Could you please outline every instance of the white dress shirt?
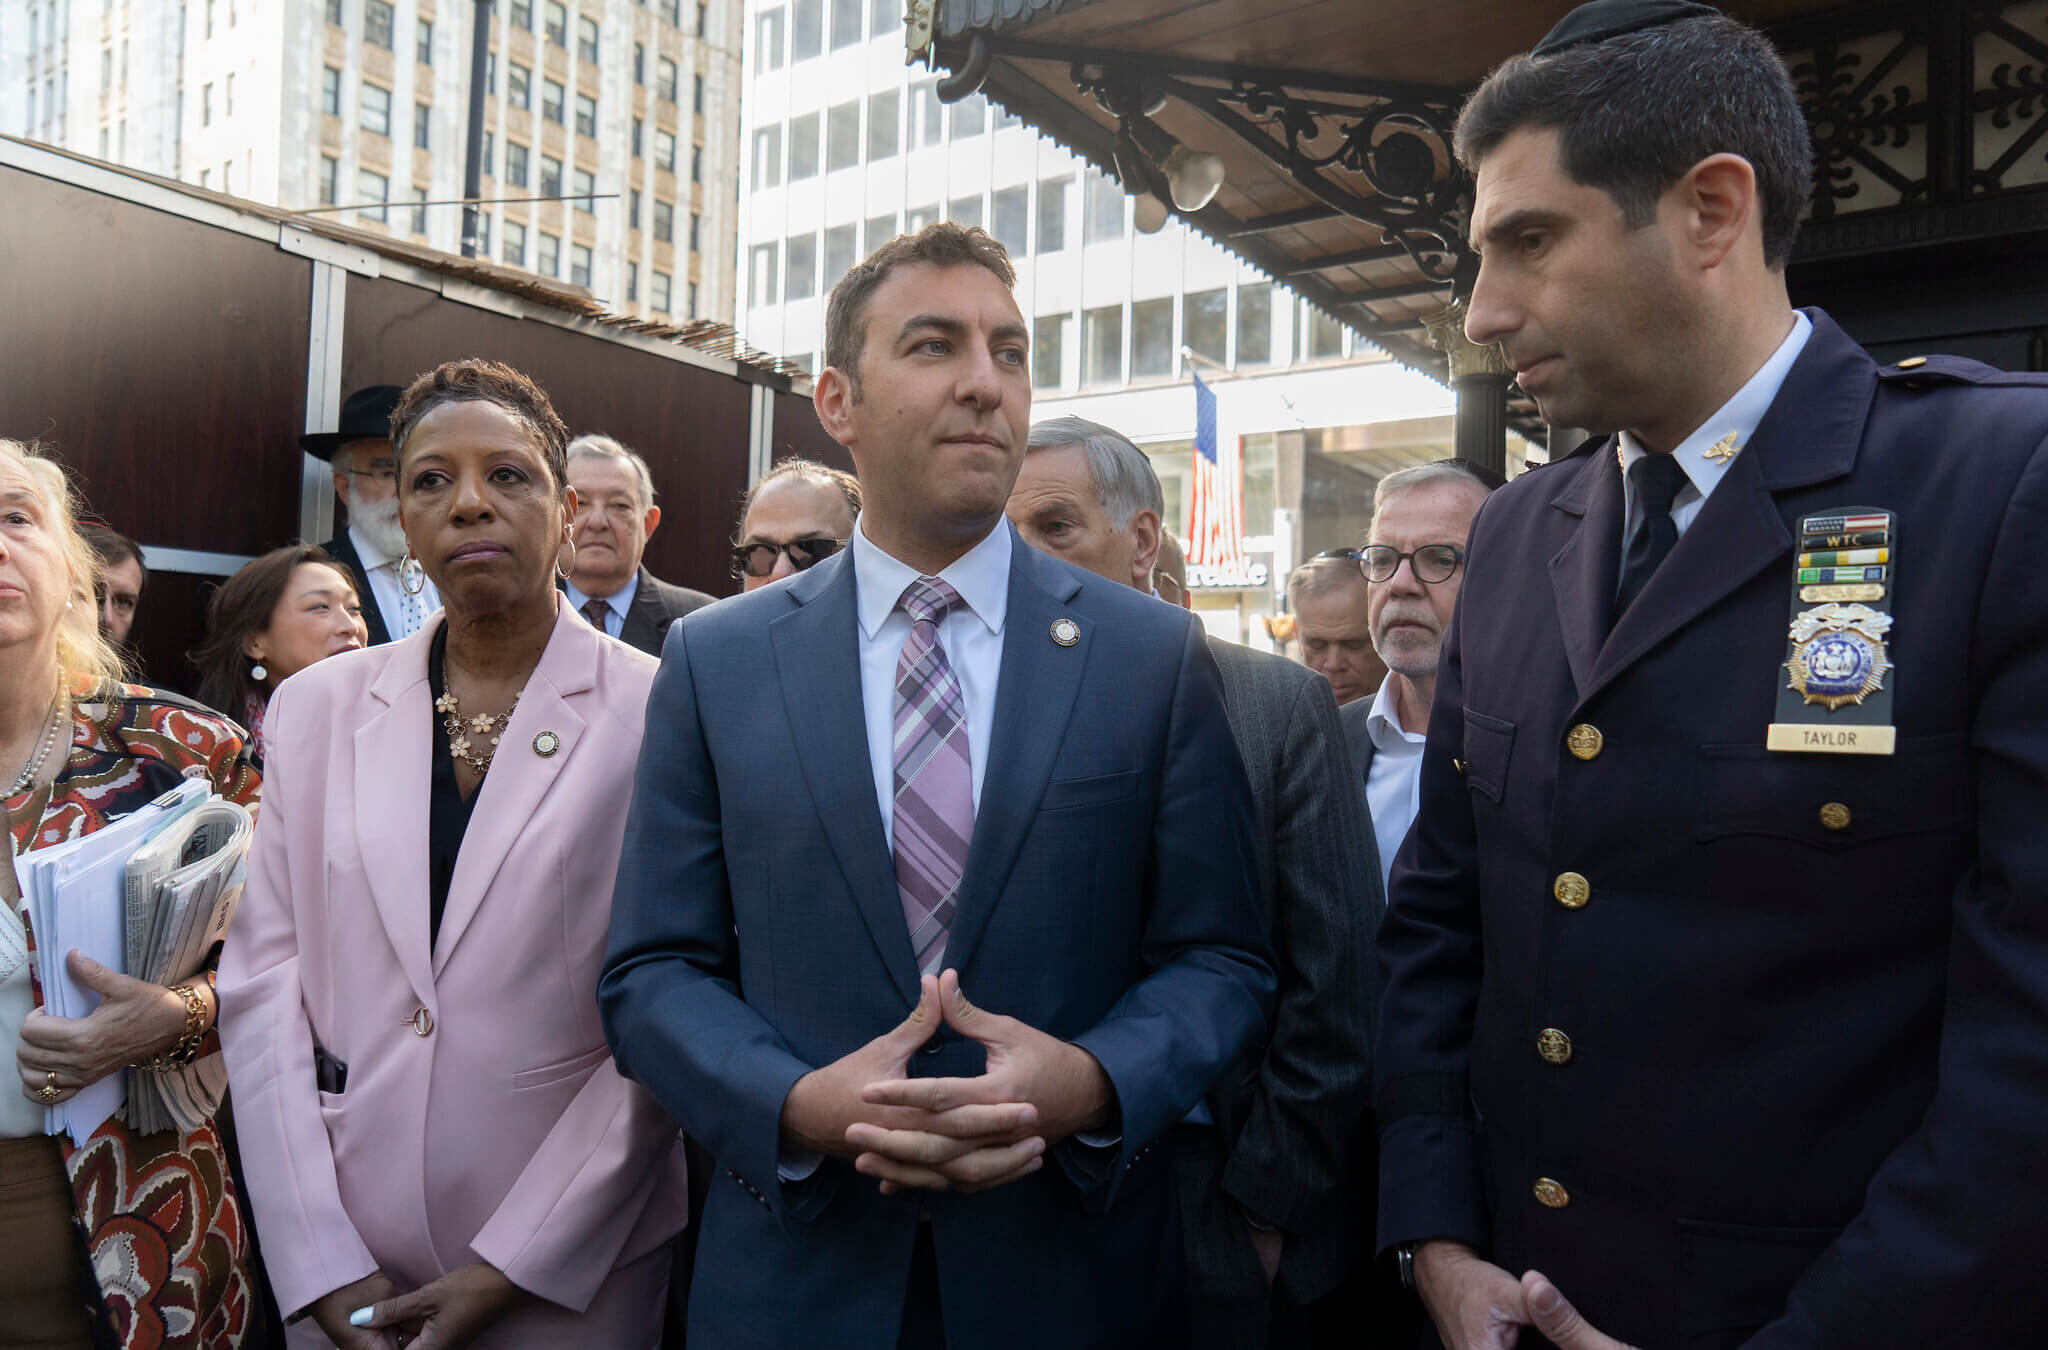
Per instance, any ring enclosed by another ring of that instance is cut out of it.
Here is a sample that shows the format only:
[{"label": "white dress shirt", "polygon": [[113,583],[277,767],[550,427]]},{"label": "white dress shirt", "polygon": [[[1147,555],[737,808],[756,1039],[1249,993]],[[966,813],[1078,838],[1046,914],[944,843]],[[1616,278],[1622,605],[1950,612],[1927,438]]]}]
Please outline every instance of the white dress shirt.
[{"label": "white dress shirt", "polygon": [[[1674,500],[1670,516],[1681,536],[1699,513],[1705,501],[1724,476],[1734,456],[1708,460],[1704,454],[1732,433],[1738,448],[1745,446],[1774,400],[1812,332],[1812,323],[1804,313],[1794,310],[1794,324],[1789,335],[1741,389],[1676,447],[1672,454],[1689,479]],[[1619,459],[1622,468],[1625,514],[1622,541],[1623,557],[1642,521],[1631,467],[1649,453],[1625,430],[1618,435]]]},{"label": "white dress shirt", "polygon": [[1409,731],[1401,725],[1393,687],[1394,676],[1390,673],[1377,691],[1367,718],[1367,730],[1375,751],[1366,779],[1366,793],[1382,871],[1383,893],[1388,885],[1394,860],[1419,811],[1419,776],[1427,730]]},{"label": "white dress shirt", "polygon": [[[984,539],[937,575],[962,597],[939,624],[939,639],[961,689],[965,712],[974,802],[978,811],[989,750],[1000,669],[1012,549],[1010,526],[1001,521]],[[885,838],[893,851],[895,680],[900,653],[911,632],[911,620],[898,603],[905,589],[922,574],[881,550],[857,524],[850,541],[857,599],[859,662],[870,759]]]},{"label": "white dress shirt", "polygon": [[[423,578],[423,589],[416,595],[407,597],[398,577],[399,559],[387,555],[352,524],[348,528],[348,536],[356,551],[373,594],[359,598],[365,605],[374,604],[382,617],[389,637],[394,641],[410,636],[422,626],[426,618],[442,606],[437,590],[430,578]],[[412,602],[412,621],[408,622],[408,599]]]},{"label": "white dress shirt", "polygon": [[[637,592],[638,572],[637,567],[623,587],[606,600],[605,631],[607,635],[616,638],[620,636],[625,618]],[[573,582],[566,582],[564,588],[570,606],[581,616],[587,618],[585,607],[594,597],[584,594]]]}]

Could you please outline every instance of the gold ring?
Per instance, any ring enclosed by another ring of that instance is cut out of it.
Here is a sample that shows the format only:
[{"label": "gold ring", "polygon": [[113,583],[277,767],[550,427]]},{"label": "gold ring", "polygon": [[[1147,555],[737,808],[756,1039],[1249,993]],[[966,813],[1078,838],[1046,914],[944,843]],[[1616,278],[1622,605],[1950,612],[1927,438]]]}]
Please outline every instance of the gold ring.
[{"label": "gold ring", "polygon": [[54,1071],[50,1071],[47,1075],[46,1083],[39,1091],[38,1095],[45,1104],[51,1104],[55,1102],[59,1094],[56,1081],[56,1075]]}]

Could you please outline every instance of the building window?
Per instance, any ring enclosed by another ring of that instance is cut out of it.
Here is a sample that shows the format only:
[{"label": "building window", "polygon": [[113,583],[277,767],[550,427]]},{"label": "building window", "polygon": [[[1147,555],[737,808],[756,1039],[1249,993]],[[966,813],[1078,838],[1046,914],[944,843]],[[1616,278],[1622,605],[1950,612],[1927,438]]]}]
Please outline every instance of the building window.
[{"label": "building window", "polygon": [[480,212],[477,217],[476,256],[488,258],[491,247],[492,216]]},{"label": "building window", "polygon": [[936,80],[925,80],[910,88],[910,114],[907,138],[910,149],[930,148],[940,144],[943,136],[944,106],[937,95]]},{"label": "building window", "polygon": [[573,284],[588,288],[592,283],[592,252],[589,246],[572,243],[570,255],[570,279]]},{"label": "building window", "polygon": [[982,198],[978,195],[956,199],[949,203],[947,214],[949,220],[964,227],[979,226],[982,222]]},{"label": "building window", "polygon": [[1133,378],[1171,375],[1174,368],[1173,319],[1173,301],[1171,297],[1132,302],[1131,311],[1131,373]]},{"label": "building window", "polygon": [[581,60],[595,64],[599,61],[599,28],[596,19],[586,16],[580,16],[578,20],[578,54]]},{"label": "building window", "polygon": [[871,36],[878,37],[895,32],[902,24],[904,0],[871,0],[870,13]]},{"label": "building window", "polygon": [[644,119],[635,116],[631,121],[631,132],[630,139],[631,155],[635,158],[642,157],[644,152]]},{"label": "building window", "polygon": [[705,113],[705,81],[702,75],[693,75],[693,113],[700,114]]},{"label": "building window", "polygon": [[992,128],[997,131],[1023,126],[1022,119],[1008,109],[998,106],[992,106]]},{"label": "building window", "polygon": [[568,44],[567,33],[567,10],[561,0],[548,0],[545,6],[544,32],[546,40],[557,46],[566,48]]},{"label": "building window", "polygon": [[421,19],[416,24],[416,63],[423,65],[432,66],[433,24],[431,20]]},{"label": "building window", "polygon": [[857,167],[860,157],[860,105],[857,100],[833,106],[826,114],[826,159],[828,171]]},{"label": "building window", "polygon": [[1094,243],[1121,239],[1124,235],[1125,195],[1119,183],[1099,171],[1091,170],[1087,176],[1085,192],[1086,220],[1085,242]]},{"label": "building window", "polygon": [[982,134],[986,125],[986,100],[984,94],[976,93],[954,104],[951,109],[952,135],[955,140]]},{"label": "building window", "polygon": [[665,57],[657,59],[657,76],[656,93],[661,98],[674,103],[677,99],[678,79],[678,67],[674,61]]},{"label": "building window", "polygon": [[393,7],[389,0],[364,0],[364,38],[367,44],[389,51],[393,49]]},{"label": "building window", "polygon": [[703,38],[708,35],[708,6],[703,0],[699,0],[697,7],[695,29],[696,37]]},{"label": "building window", "polygon": [[497,70],[497,56],[495,52],[490,52],[486,54],[485,76],[486,94],[492,97],[496,97],[498,91]]},{"label": "building window", "polygon": [[897,153],[899,142],[899,116],[900,100],[898,90],[891,89],[870,95],[868,101],[867,155],[870,162],[891,157]]},{"label": "building window", "polygon": [[785,299],[793,301],[811,297],[815,293],[816,235],[806,234],[788,238],[786,255],[787,267]]},{"label": "building window", "polygon": [[594,175],[591,171],[579,168],[573,171],[572,180],[575,199],[574,206],[576,210],[586,213],[594,213]]},{"label": "building window", "polygon": [[423,187],[415,187],[411,190],[413,202],[410,225],[412,234],[424,236],[428,232],[427,211],[428,189]]},{"label": "building window", "polygon": [[645,85],[645,45],[636,41],[633,46],[633,58],[632,62],[633,82],[637,85]]},{"label": "building window", "polygon": [[1315,306],[1303,305],[1307,329],[1306,354],[1309,359],[1336,357],[1343,354],[1343,327],[1337,320]]},{"label": "building window", "polygon": [[510,106],[524,110],[531,110],[531,69],[514,61],[508,65],[507,98]]},{"label": "building window", "polygon": [[908,209],[905,214],[904,232],[915,235],[940,218],[938,204],[932,204]]},{"label": "building window", "polygon": [[[1234,366],[1238,368],[1269,364],[1273,359],[1273,330],[1274,288],[1270,284],[1239,282],[1236,293],[1236,302]],[[1291,296],[1283,292],[1279,301],[1283,312],[1291,305]]]},{"label": "building window", "polygon": [[789,178],[794,183],[817,175],[819,164],[819,123],[817,114],[811,113],[793,119],[790,123]]},{"label": "building window", "polygon": [[797,62],[819,55],[823,48],[823,0],[791,0],[791,62]]},{"label": "building window", "polygon": [[835,49],[856,45],[863,40],[863,0],[832,0],[831,27],[831,45]]},{"label": "building window", "polygon": [[511,185],[523,188],[529,186],[529,150],[527,146],[514,142],[508,142],[506,161],[506,181]]},{"label": "building window", "polygon": [[757,18],[754,69],[756,73],[781,69],[784,63],[784,11],[779,7],[762,12]]},{"label": "building window", "polygon": [[1219,365],[1226,361],[1227,312],[1228,288],[1210,290],[1186,295],[1183,302],[1183,344],[1194,353]]},{"label": "building window", "polygon": [[654,312],[666,314],[670,312],[672,281],[670,274],[654,270],[650,275],[650,307]]},{"label": "building window", "polygon": [[638,301],[638,263],[629,260],[626,265],[626,300],[630,303]]},{"label": "building window", "polygon": [[757,130],[754,137],[753,154],[752,187],[757,190],[779,186],[781,181],[781,128],[780,125]]},{"label": "building window", "polygon": [[1013,258],[1022,258],[1028,250],[1028,189],[1024,185],[996,190],[991,197],[990,232],[1001,243]]},{"label": "building window", "polygon": [[753,246],[750,254],[751,272],[750,302],[756,307],[778,303],[779,245],[772,243]]},{"label": "building window", "polygon": [[533,6],[530,0],[509,0],[509,20],[511,25],[531,32],[533,28]]},{"label": "building window", "polygon": [[560,238],[542,231],[538,236],[536,270],[545,275],[552,277],[559,277],[559,260]]},{"label": "building window", "polygon": [[693,211],[689,218],[689,226],[688,247],[691,252],[701,252],[701,215]]},{"label": "building window", "polygon": [[[212,102],[213,86],[211,82],[202,84],[201,97],[201,127],[210,126],[212,117]],[[103,53],[107,58],[106,65],[111,66],[111,52]]]},{"label": "building window", "polygon": [[335,25],[343,25],[345,21],[343,0],[325,0],[325,18],[327,23]]},{"label": "building window", "polygon": [[677,143],[674,134],[657,128],[654,138],[654,159],[657,168],[673,173],[675,168]]},{"label": "building window", "polygon": [[556,198],[562,196],[562,177],[563,167],[561,161],[553,157],[543,155],[541,161],[539,195],[548,198]]},{"label": "building window", "polygon": [[233,193],[232,178],[232,160],[222,162],[223,176],[222,191],[229,194]]},{"label": "building window", "polygon": [[652,232],[656,241],[673,243],[673,204],[668,201],[658,198],[653,203]]},{"label": "building window", "polygon": [[544,79],[542,93],[542,115],[544,119],[559,124],[565,122],[565,105],[566,91],[562,84],[551,79]]},{"label": "building window", "polygon": [[629,228],[633,230],[640,230],[642,198],[642,191],[638,188],[631,188],[629,192],[628,202]]},{"label": "building window", "polygon": [[691,163],[691,182],[700,184],[704,181],[703,174],[704,150],[700,145],[693,148]]},{"label": "building window", "polygon": [[579,94],[576,98],[576,110],[575,125],[577,134],[594,138],[598,135],[597,124],[597,104],[595,99],[589,95]]},{"label": "building window", "polygon": [[[336,195],[337,191],[338,161],[333,156],[321,155],[318,195],[319,205],[337,205]],[[202,186],[204,186],[205,171],[202,171]]]},{"label": "building window", "polygon": [[210,169],[201,169],[199,172],[199,186],[206,188],[210,188]]},{"label": "building window", "polygon": [[1041,254],[1061,251],[1064,247],[1067,198],[1072,179],[1061,179],[1040,181],[1038,192],[1036,251]]},{"label": "building window", "polygon": [[1085,311],[1083,317],[1082,379],[1086,384],[1113,384],[1122,382],[1122,365],[1123,313],[1120,304]]},{"label": "building window", "polygon": [[699,282],[689,282],[687,286],[687,305],[686,314],[692,316],[698,314],[699,304]]},{"label": "building window", "polygon": [[382,222],[388,222],[388,211],[383,204],[388,200],[389,183],[387,176],[365,169],[359,169],[357,195],[360,203],[377,205],[359,207],[358,214],[360,218]]},{"label": "building window", "polygon": [[[230,73],[225,77],[224,100],[224,116],[231,118],[234,112],[234,74]],[[124,41],[123,48],[123,79],[126,80],[126,55],[127,45]]]},{"label": "building window", "polygon": [[1068,314],[1039,316],[1034,322],[1031,362],[1034,388],[1058,388],[1062,381],[1062,366],[1066,332],[1072,318]]},{"label": "building window", "polygon": [[865,223],[863,228],[864,252],[871,253],[896,235],[896,217],[892,213],[869,218]]},{"label": "building window", "polygon": [[413,144],[417,149],[430,149],[430,129],[431,105],[423,103],[415,103],[415,114]]},{"label": "building window", "polygon": [[508,220],[502,238],[501,258],[506,264],[523,268],[526,264],[526,226],[522,223]]},{"label": "building window", "polygon": [[856,227],[850,224],[830,228],[825,232],[823,254],[823,289],[828,294],[856,261]]},{"label": "building window", "polygon": [[359,112],[360,125],[365,132],[389,136],[390,124],[391,100],[390,91],[364,81],[360,87]]}]

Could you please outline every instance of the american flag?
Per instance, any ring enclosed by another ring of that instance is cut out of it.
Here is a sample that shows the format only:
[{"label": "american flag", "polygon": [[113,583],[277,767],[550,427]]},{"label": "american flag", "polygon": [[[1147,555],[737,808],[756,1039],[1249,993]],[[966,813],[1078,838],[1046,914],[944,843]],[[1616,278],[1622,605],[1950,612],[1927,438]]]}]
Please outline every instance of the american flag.
[{"label": "american flag", "polygon": [[1196,426],[1193,482],[1185,533],[1189,565],[1220,567],[1243,565],[1243,487],[1241,442],[1235,434],[1219,440],[1216,396],[1195,374]]}]

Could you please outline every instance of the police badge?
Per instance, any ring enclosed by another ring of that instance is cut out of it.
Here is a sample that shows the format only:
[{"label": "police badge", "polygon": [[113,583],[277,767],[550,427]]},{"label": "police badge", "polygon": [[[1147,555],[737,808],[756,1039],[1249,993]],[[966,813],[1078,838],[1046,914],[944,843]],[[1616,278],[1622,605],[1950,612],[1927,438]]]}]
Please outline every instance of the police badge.
[{"label": "police badge", "polygon": [[1803,517],[1794,569],[1787,656],[1781,667],[1788,679],[1779,692],[1777,715],[1767,732],[1767,749],[1811,753],[1892,754],[1896,737],[1886,680],[1893,670],[1888,640],[1894,621],[1888,609],[1896,563],[1895,520],[1891,512],[1869,508],[1845,508]]}]

